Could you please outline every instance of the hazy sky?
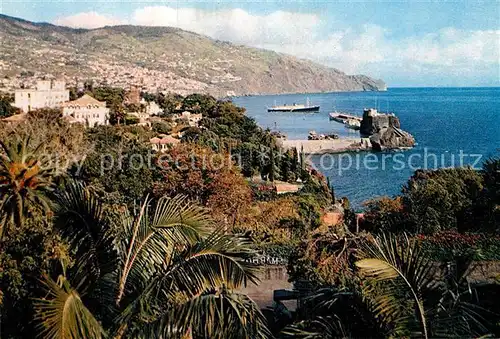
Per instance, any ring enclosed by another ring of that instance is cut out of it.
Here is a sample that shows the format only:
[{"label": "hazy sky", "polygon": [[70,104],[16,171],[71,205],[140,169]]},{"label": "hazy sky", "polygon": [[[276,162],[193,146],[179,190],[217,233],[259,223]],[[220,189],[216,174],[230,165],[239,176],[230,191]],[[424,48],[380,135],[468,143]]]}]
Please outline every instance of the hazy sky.
[{"label": "hazy sky", "polygon": [[40,1],[0,0],[0,13],[35,21],[44,21],[68,26],[90,28],[120,24],[175,26],[219,39],[283,52],[332,66],[351,74],[361,73],[383,79],[391,86],[500,86],[500,1],[283,1],[262,0],[258,1],[143,1],[139,2],[118,0],[94,1],[88,2],[81,0]]}]

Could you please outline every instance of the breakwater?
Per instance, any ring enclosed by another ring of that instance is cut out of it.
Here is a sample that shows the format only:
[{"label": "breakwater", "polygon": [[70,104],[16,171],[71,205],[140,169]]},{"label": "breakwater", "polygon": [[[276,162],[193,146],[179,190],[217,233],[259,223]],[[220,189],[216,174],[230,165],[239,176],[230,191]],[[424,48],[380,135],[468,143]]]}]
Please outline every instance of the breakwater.
[{"label": "breakwater", "polygon": [[[331,104],[335,102],[335,110],[359,115],[363,107],[378,107],[382,110],[396,112],[402,127],[413,135],[418,143],[414,148],[404,153],[406,157],[416,154],[423,154],[425,147],[430,148],[439,157],[445,155],[445,166],[451,166],[449,154],[458,155],[460,150],[467,154],[479,154],[485,159],[499,154],[500,136],[500,88],[389,88],[388,92],[330,93],[307,94],[311,100],[322,108],[319,113],[269,113],[264,108],[275,101],[280,102],[300,102],[304,100],[304,94],[243,97],[233,99],[235,103],[247,108],[247,115],[255,119],[262,128],[278,129],[290,139],[307,139],[309,131],[314,130],[319,134],[337,134],[342,138],[359,138],[359,134],[334,121],[329,121],[329,114],[333,109]],[[354,166],[344,172],[339,177],[337,167],[323,169],[322,173],[330,179],[338,196],[347,196],[355,208],[362,208],[362,202],[375,196],[399,194],[402,186],[414,172],[414,167],[406,166],[402,169],[395,170],[392,163],[388,163],[385,169],[372,170],[363,166],[359,168]],[[313,163],[320,169],[320,155],[310,158]],[[372,158],[372,152],[360,152],[361,162],[367,157]],[[473,165],[475,157],[465,157],[465,165]],[[421,163],[415,160],[415,166],[420,167]],[[377,157],[382,158],[383,154],[374,153]]]},{"label": "breakwater", "polygon": [[286,149],[297,149],[300,153],[301,151],[307,154],[339,153],[353,151],[367,150],[371,149],[369,139],[359,138],[339,138],[341,139],[323,140],[285,140],[281,141],[281,145]]}]

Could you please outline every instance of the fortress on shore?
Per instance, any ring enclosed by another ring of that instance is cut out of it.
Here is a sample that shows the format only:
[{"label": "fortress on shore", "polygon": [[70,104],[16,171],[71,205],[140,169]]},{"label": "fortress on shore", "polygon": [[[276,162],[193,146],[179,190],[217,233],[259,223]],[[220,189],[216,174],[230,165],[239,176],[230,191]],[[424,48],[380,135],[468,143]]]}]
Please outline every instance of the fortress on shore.
[{"label": "fortress on shore", "polygon": [[410,148],[415,145],[415,139],[411,134],[401,129],[399,118],[394,113],[382,113],[377,111],[376,109],[371,108],[369,109],[364,109],[363,116],[360,127],[360,134],[361,138],[367,138],[369,141],[373,150],[379,151],[387,149],[393,149]]}]

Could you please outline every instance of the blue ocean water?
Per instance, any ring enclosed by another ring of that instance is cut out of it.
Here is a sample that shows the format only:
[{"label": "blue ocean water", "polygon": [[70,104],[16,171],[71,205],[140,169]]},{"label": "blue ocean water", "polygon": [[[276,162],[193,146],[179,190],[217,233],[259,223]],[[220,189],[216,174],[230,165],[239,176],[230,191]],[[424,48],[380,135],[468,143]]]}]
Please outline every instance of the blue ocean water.
[{"label": "blue ocean water", "polygon": [[[336,133],[342,136],[357,137],[357,133],[346,129],[343,125],[329,120],[328,113],[334,110],[361,115],[364,108],[376,108],[383,112],[394,112],[400,119],[402,128],[414,135],[418,144],[414,149],[402,152],[373,153],[369,152],[316,156],[310,157],[310,161],[325,175],[329,178],[335,189],[337,197],[346,196],[357,209],[362,208],[362,202],[377,196],[398,194],[402,186],[417,168],[431,168],[466,165],[479,167],[481,162],[488,157],[500,155],[500,88],[390,88],[385,92],[361,92],[305,94],[240,97],[232,98],[236,105],[246,107],[248,116],[253,117],[261,127],[282,131],[291,139],[305,139],[311,129],[319,133]],[[320,113],[268,113],[265,107],[280,104],[304,103],[308,99],[313,104],[321,105]]]}]

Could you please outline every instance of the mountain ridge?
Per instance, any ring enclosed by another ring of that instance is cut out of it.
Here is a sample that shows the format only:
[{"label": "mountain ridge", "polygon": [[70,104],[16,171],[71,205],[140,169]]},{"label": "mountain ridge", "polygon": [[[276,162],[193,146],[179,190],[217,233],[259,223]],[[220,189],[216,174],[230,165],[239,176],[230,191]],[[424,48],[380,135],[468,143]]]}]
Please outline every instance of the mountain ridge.
[{"label": "mountain ridge", "polygon": [[217,96],[352,91],[385,90],[386,86],[382,80],[373,79],[365,75],[348,75],[337,69],[318,64],[311,61],[272,51],[230,43],[173,27],[138,26],[130,25],[109,26],[93,29],[73,28],[46,23],[37,23],[0,14],[0,38],[2,42],[0,50],[5,57],[0,62],[0,72],[4,88],[11,88],[21,84],[30,85],[31,78],[43,76],[63,78],[70,83],[91,79],[97,83],[126,87],[131,84],[138,84],[148,91],[159,90],[183,93],[202,92]]}]

